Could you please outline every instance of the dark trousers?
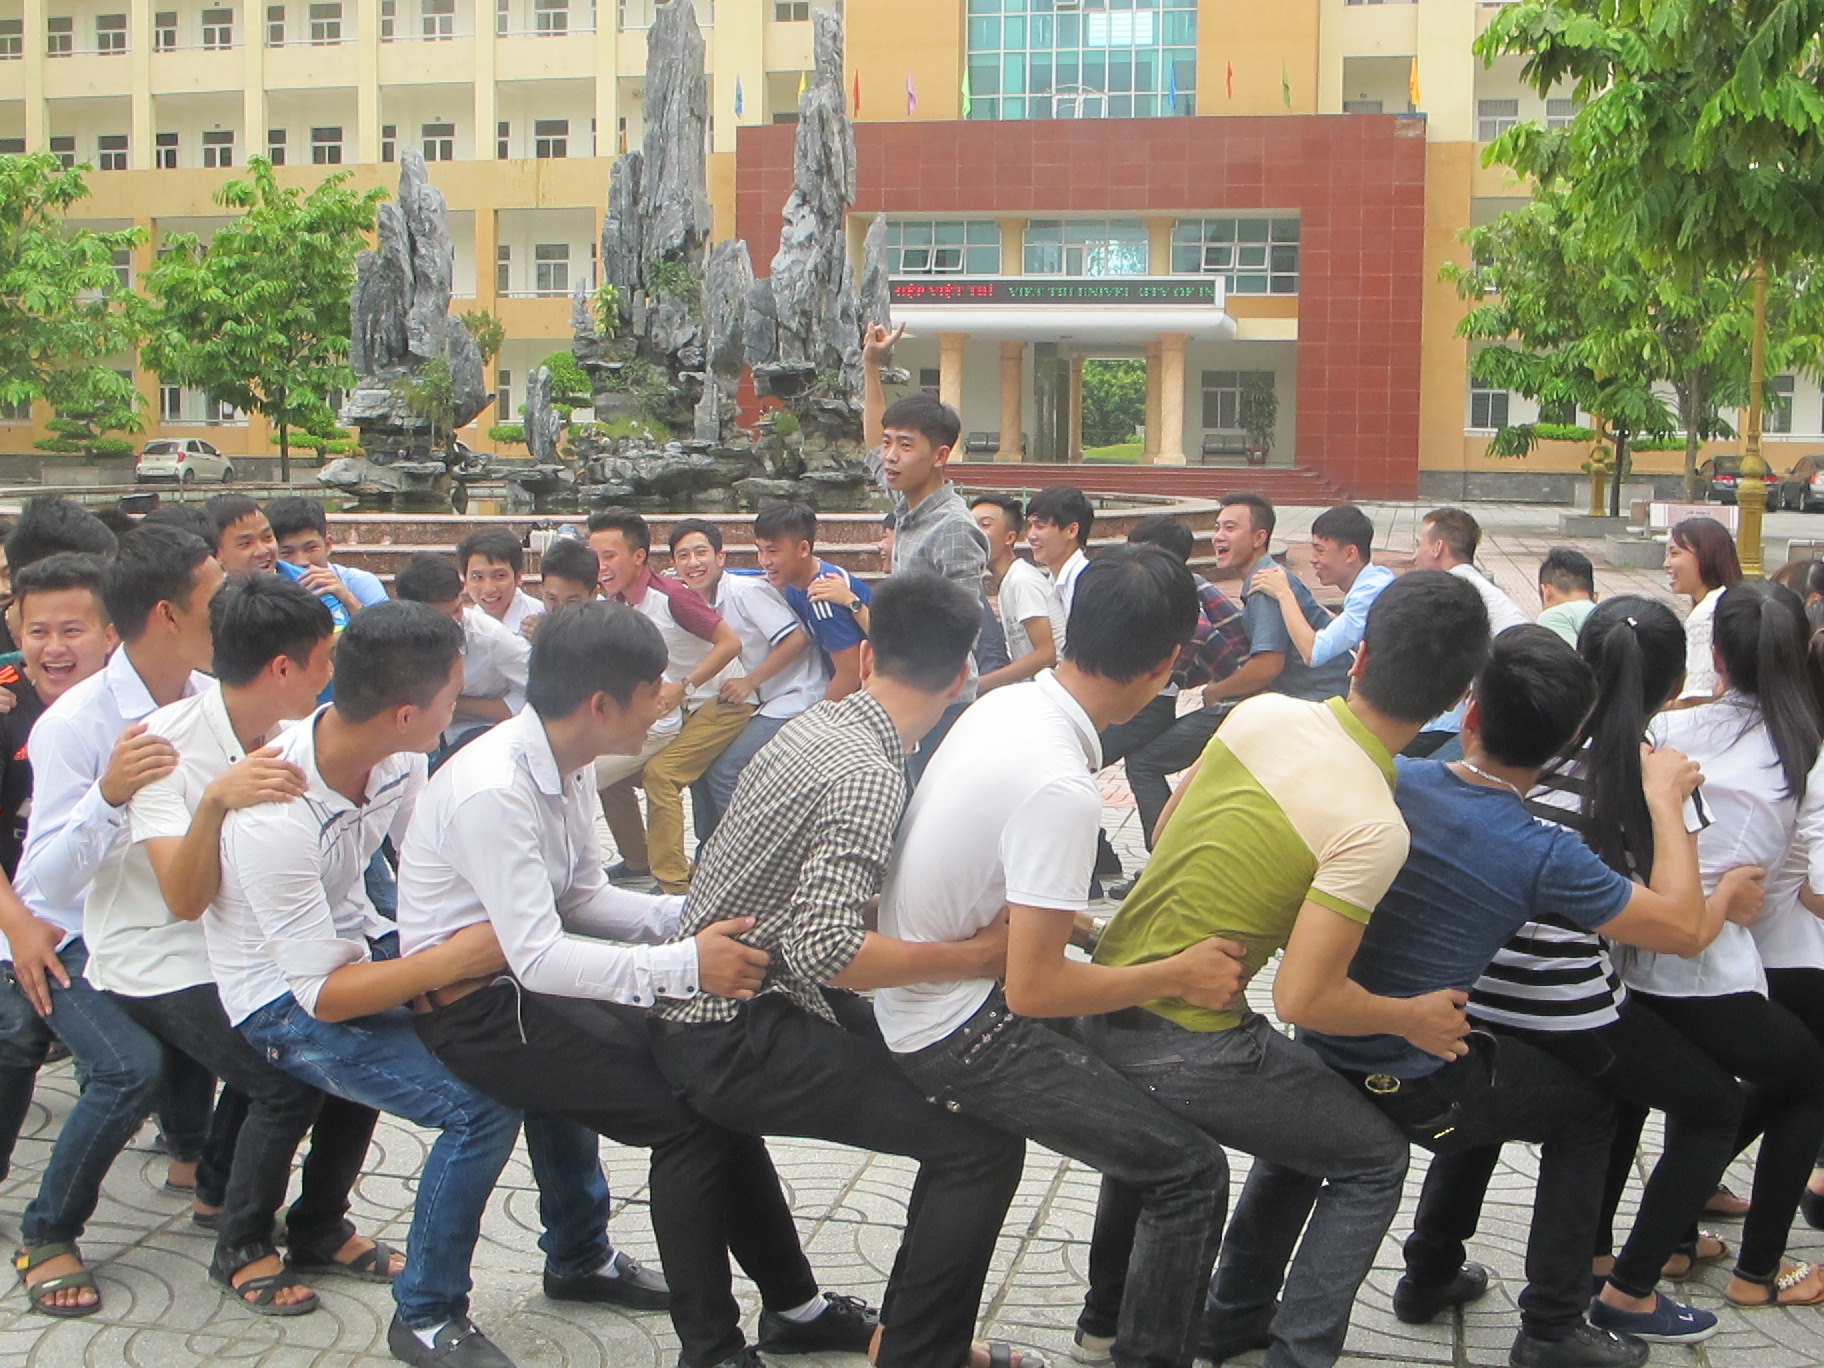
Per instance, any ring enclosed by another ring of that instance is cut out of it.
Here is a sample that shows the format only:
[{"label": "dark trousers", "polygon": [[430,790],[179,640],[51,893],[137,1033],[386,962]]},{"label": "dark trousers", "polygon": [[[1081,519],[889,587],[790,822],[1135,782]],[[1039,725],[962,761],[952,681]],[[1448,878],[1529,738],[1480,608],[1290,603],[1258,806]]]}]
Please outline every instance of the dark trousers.
[{"label": "dark trousers", "polygon": [[1737,1270],[1759,1278],[1778,1272],[1799,1202],[1824,1133],[1824,1048],[1803,1018],[1786,1005],[1750,992],[1713,997],[1676,998],[1638,995],[1728,1072],[1742,1080],[1747,1095],[1734,1151],[1738,1153],[1759,1137],[1750,1211],[1744,1220]]},{"label": "dark trousers", "polygon": [[1219,1145],[1188,1119],[1156,1102],[1063,1029],[1009,1012],[998,989],[972,1018],[944,1040],[895,1059],[919,1091],[937,1102],[1086,1164],[1142,1192],[1142,1208],[1130,1256],[1113,1355],[1119,1368],[1186,1368],[1194,1347],[1193,1335],[1214,1257],[1226,1179],[1226,1160]]},{"label": "dark trousers", "polygon": [[895,1068],[864,1001],[842,994],[845,1026],[852,1020],[858,1030],[838,1028],[775,993],[747,1003],[732,1022],[700,1025],[657,1024],[653,1044],[661,1069],[690,1108],[723,1127],[759,1135],[801,1136],[916,1159],[920,1165],[907,1207],[906,1223],[883,1306],[878,1368],[964,1363],[973,1334],[984,1283],[1007,1208],[1017,1188],[1026,1152],[1023,1140],[933,1105]]},{"label": "dark trousers", "polygon": [[[1603,1089],[1616,1104],[1617,1120],[1592,1255],[1613,1251],[1613,1222],[1635,1158],[1640,1132],[1649,1109],[1666,1114],[1665,1144],[1648,1180],[1633,1229],[1617,1256],[1610,1282],[1630,1297],[1647,1298],[1660,1279],[1662,1267],[1679,1244],[1695,1234],[1698,1214],[1734,1153],[1742,1109],[1742,1092],[1735,1079],[1637,998],[1630,995],[1614,1023],[1582,1031],[1526,1031],[1494,1026],[1488,1029],[1546,1052]],[[1462,1185],[1446,1205],[1454,1209],[1480,1203],[1500,1149],[1485,1150],[1486,1169],[1465,1161],[1451,1166],[1451,1180]]]},{"label": "dark trousers", "polygon": [[1397,1092],[1376,1092],[1351,1075],[1412,1141],[1434,1152],[1405,1254],[1407,1274],[1419,1285],[1440,1286],[1451,1281],[1466,1260],[1465,1244],[1476,1232],[1483,1190],[1504,1141],[1526,1141],[1541,1144],[1538,1180],[1526,1253],[1527,1286],[1518,1298],[1524,1329],[1533,1336],[1551,1341],[1567,1337],[1582,1323],[1589,1300],[1589,1260],[1598,1224],[1615,1110],[1601,1089],[1555,1058],[1523,1042],[1479,1033],[1471,1036],[1472,1052],[1421,1079],[1405,1080]]},{"label": "dark trousers", "polygon": [[1150,851],[1154,844],[1154,831],[1172,792],[1167,777],[1190,767],[1201,755],[1229,710],[1225,707],[1201,709],[1176,720],[1157,737],[1127,756],[1126,772],[1135,800],[1146,848]]},{"label": "dark trousers", "polygon": [[728,1261],[731,1252],[773,1310],[801,1306],[819,1291],[764,1143],[701,1120],[676,1099],[653,1059],[644,1011],[612,1004],[534,994],[504,979],[415,1020],[421,1040],[457,1077],[508,1106],[571,1118],[620,1143],[652,1149],[650,1184],[652,1223],[672,1296],[671,1314],[686,1368],[706,1368],[736,1355],[744,1344]]},{"label": "dark trousers", "polygon": [[[1171,727],[1175,719],[1177,696],[1161,694],[1152,699],[1131,720],[1106,727],[1099,735],[1103,766],[1108,767],[1122,761],[1154,740]],[[1105,833],[1098,831],[1097,877],[1119,876],[1120,864]]]}]

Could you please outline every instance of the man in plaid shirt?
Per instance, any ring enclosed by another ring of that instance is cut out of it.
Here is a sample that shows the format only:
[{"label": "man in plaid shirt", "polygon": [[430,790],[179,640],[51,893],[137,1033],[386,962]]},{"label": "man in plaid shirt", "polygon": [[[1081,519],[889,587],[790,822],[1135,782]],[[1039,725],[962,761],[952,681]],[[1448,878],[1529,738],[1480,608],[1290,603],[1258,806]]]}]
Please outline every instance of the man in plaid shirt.
[{"label": "man in plaid shirt", "polygon": [[[849,991],[997,976],[1004,971],[1005,921],[961,943],[914,943],[883,937],[869,928],[907,796],[906,755],[954,702],[968,678],[970,649],[981,621],[977,593],[933,575],[892,577],[871,599],[871,637],[862,646],[863,688],[839,700],[822,702],[787,724],[749,764],[722,819],[703,851],[675,939],[731,918],[754,918],[742,941],[771,955],[761,992],[743,1002],[700,996],[655,1007],[654,1047],[660,1068],[692,1110],[724,1127],[749,1134],[807,1136],[920,1161],[901,1248],[883,1305],[877,1368],[968,1364],[983,1284],[1003,1218],[1023,1168],[1024,1142],[932,1103],[894,1067],[865,1002]],[[977,1368],[988,1368],[986,1349],[976,1347]]]}]

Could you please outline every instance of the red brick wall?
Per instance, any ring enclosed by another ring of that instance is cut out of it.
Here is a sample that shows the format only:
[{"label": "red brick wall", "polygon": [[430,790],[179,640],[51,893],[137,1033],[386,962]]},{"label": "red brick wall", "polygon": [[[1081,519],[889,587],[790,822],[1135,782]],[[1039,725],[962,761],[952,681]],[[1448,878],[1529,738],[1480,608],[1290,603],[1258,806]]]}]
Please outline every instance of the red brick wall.
[{"label": "red brick wall", "polygon": [[[864,123],[855,127],[859,167],[857,211],[951,215],[1143,214],[1290,209],[1301,217],[1296,459],[1356,497],[1414,498],[1418,479],[1421,290],[1424,279],[1424,125],[1421,119],[1355,116]],[[736,228],[764,275],[777,248],[781,210],[791,189],[792,127],[752,126],[738,130]]]}]

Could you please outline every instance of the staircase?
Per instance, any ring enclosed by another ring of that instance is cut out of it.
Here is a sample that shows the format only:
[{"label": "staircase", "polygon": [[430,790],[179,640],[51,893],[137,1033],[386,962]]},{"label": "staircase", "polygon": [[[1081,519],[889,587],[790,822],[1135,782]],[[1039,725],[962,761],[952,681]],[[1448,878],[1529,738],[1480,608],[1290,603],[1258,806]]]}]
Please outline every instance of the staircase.
[{"label": "staircase", "polygon": [[1253,491],[1264,495],[1277,505],[1328,506],[1347,502],[1347,496],[1315,471],[1300,467],[1154,466],[1088,463],[1064,464],[962,462],[953,460],[946,466],[951,479],[960,486],[1035,491],[1056,484],[1070,484],[1095,493],[1139,494],[1186,499],[1215,499],[1232,492]]}]

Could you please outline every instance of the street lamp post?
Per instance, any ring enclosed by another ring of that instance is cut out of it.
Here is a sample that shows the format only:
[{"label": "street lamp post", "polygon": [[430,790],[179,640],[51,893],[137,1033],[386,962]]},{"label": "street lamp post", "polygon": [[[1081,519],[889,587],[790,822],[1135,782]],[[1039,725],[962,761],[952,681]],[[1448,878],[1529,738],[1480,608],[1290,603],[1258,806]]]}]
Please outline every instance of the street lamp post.
[{"label": "street lamp post", "polygon": [[1751,338],[1749,400],[1744,429],[1743,456],[1737,480],[1738,525],[1737,552],[1744,577],[1756,580],[1765,576],[1762,560],[1762,527],[1766,501],[1765,476],[1768,470],[1761,453],[1765,376],[1765,340],[1768,276],[1765,260],[1757,259],[1752,270],[1754,323]]}]

